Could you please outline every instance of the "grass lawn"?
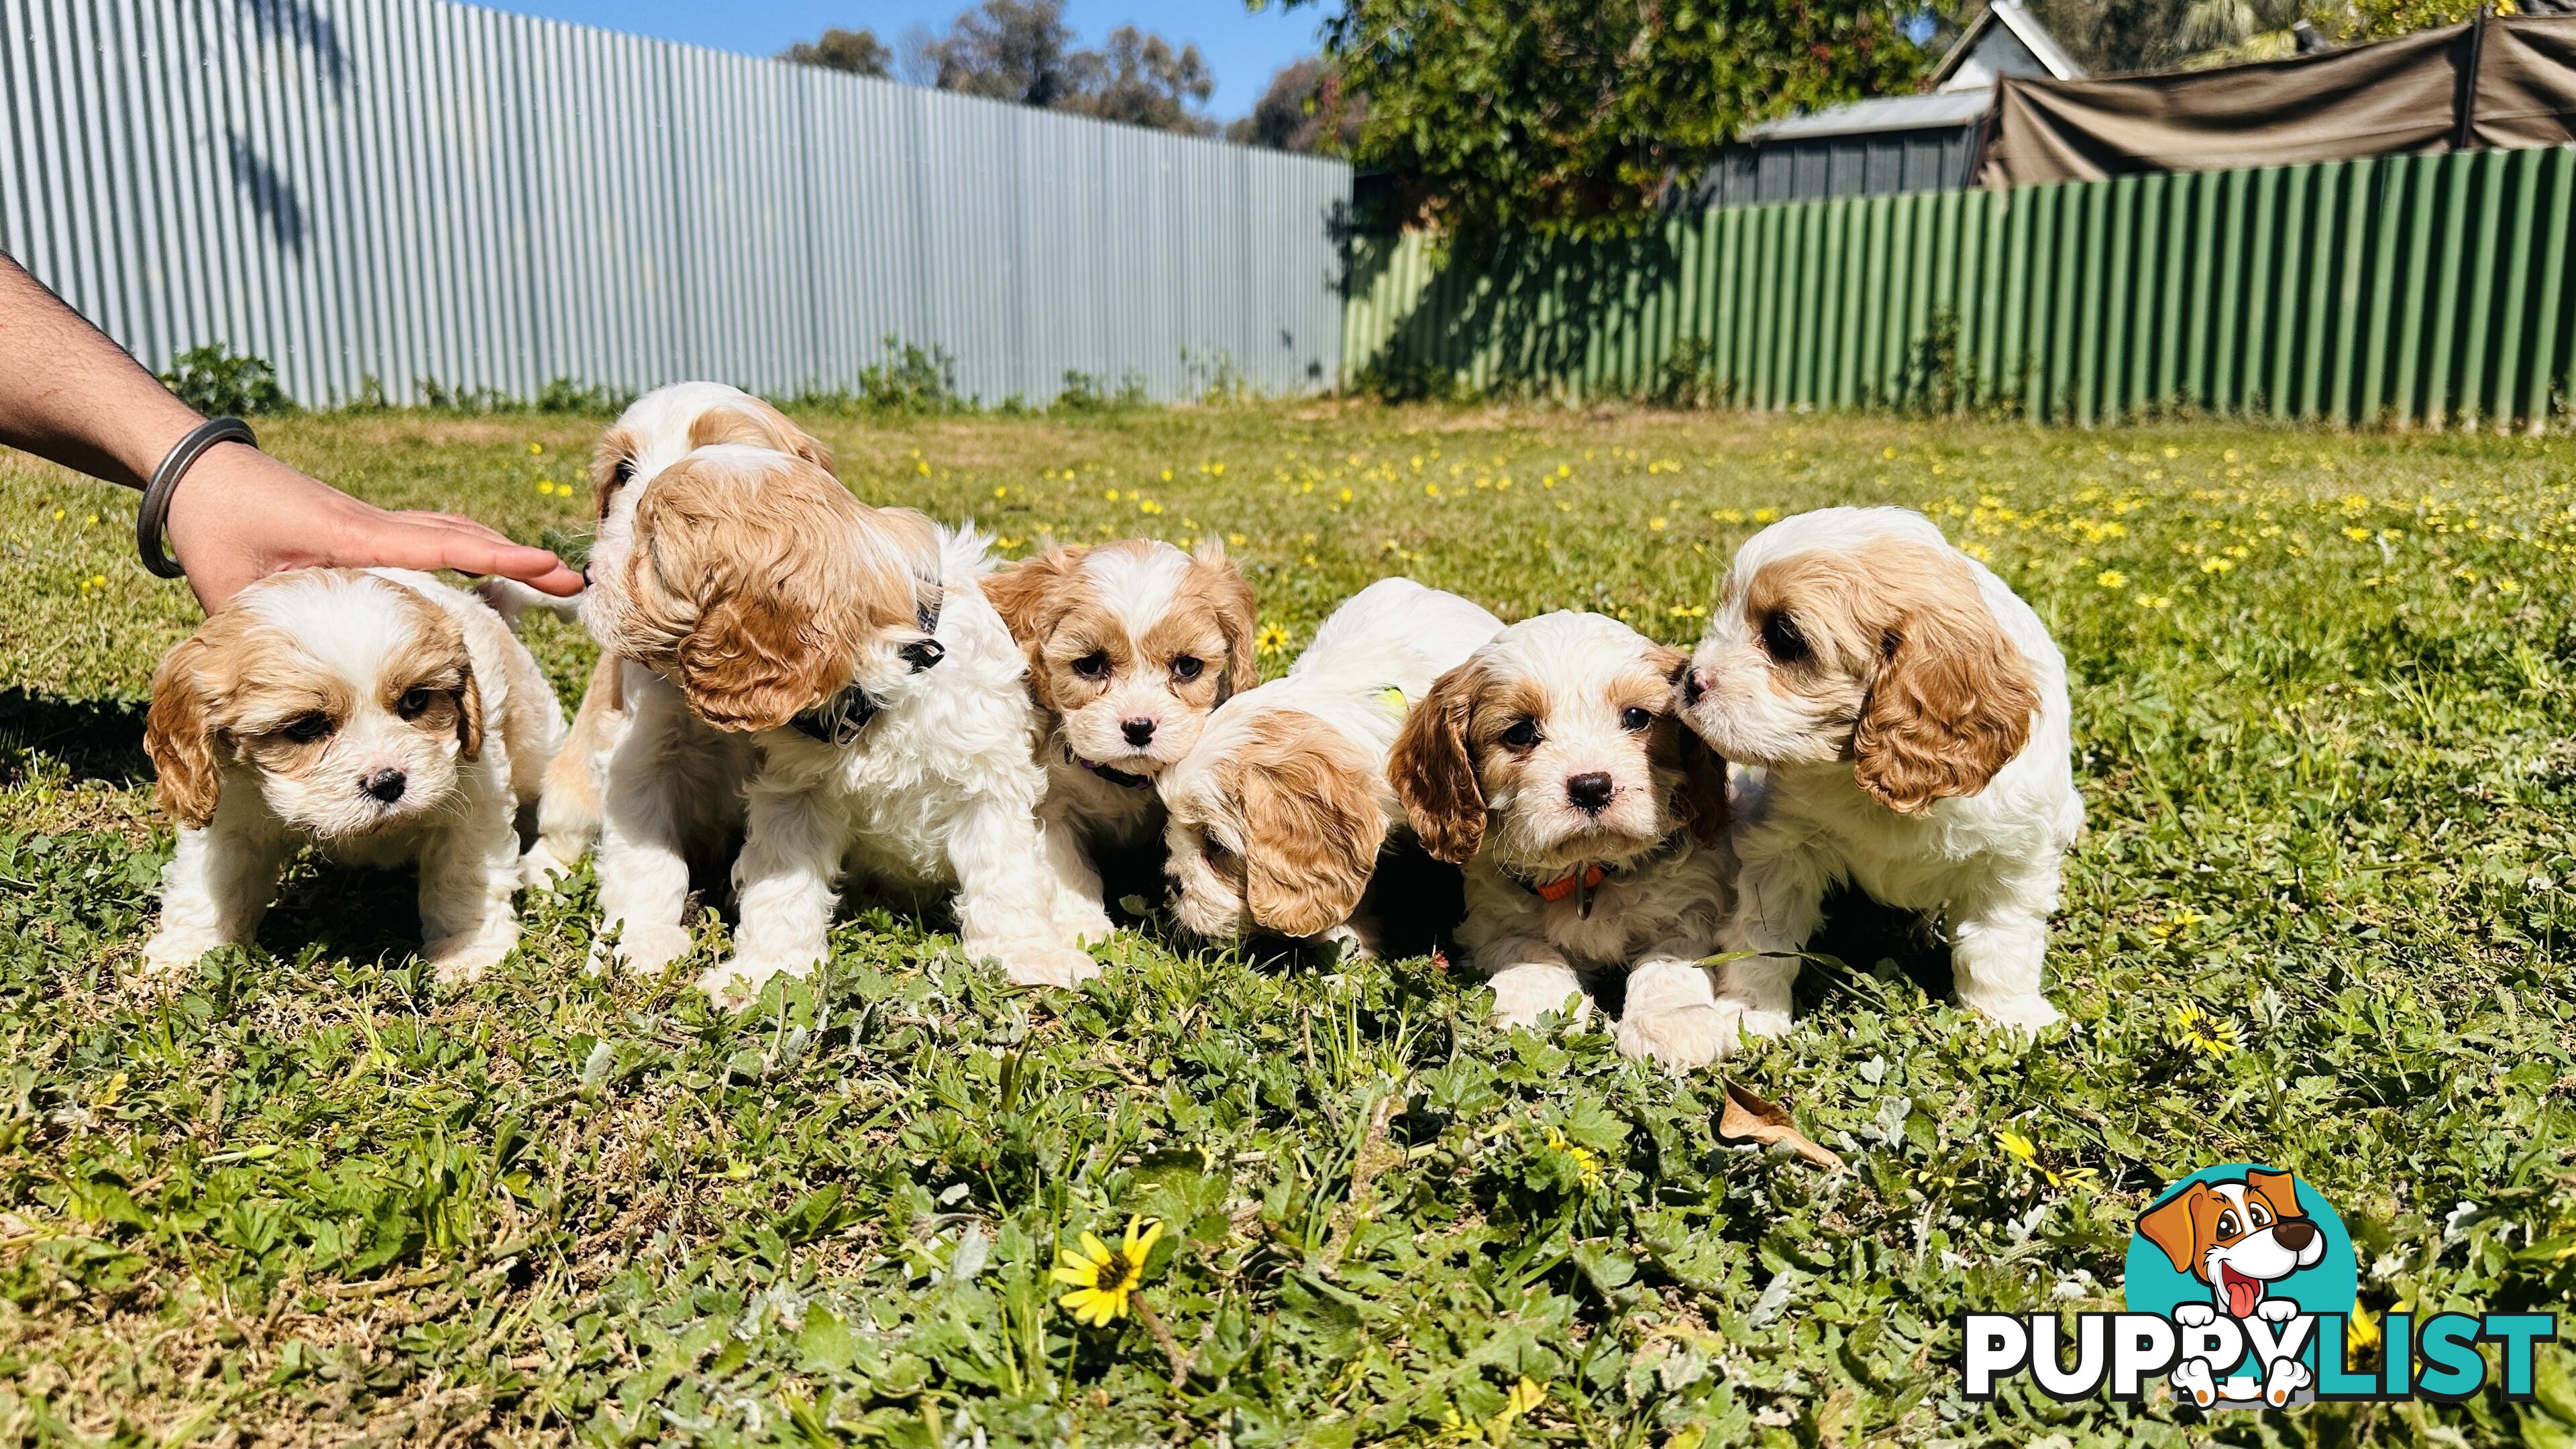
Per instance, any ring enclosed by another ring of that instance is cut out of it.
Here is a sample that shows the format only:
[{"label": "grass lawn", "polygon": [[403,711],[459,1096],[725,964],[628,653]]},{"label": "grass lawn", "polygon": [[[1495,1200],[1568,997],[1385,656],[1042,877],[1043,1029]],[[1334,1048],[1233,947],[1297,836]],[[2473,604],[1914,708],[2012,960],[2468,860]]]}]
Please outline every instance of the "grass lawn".
[{"label": "grass lawn", "polygon": [[[1275,669],[1365,581],[1400,571],[1518,616],[1584,606],[1688,643],[1734,546],[1772,516],[1852,500],[1923,507],[2031,598],[2069,655],[2089,831],[2071,862],[2050,987],[2070,1026],[2017,1046],[1948,1003],[1945,963],[1904,921],[1846,902],[1800,986],[1801,1028],[1729,1066],[1852,1165],[1848,1175],[1717,1139],[1718,1079],[1672,1080],[1619,1059],[1600,1030],[1502,1034],[1483,1027],[1474,979],[1425,959],[1331,973],[1122,934],[1105,975],[1075,995],[1012,990],[930,923],[854,903],[826,975],[739,1018],[713,1012],[683,981],[585,978],[593,882],[527,899],[524,952],[461,998],[438,994],[415,959],[409,880],[300,867],[254,951],[221,955],[170,991],[130,984],[171,833],[152,808],[138,700],[194,608],[131,562],[131,496],[0,458],[0,1442],[799,1444],[1550,1442],[1613,1444],[2576,1443],[2576,1352],[2545,1349],[2539,1402],[2316,1407],[2278,1416],[2053,1403],[2018,1380],[1997,1405],[1957,1396],[1961,1312],[2114,1308],[2134,1216],[2167,1180],[2230,1159],[2284,1165],[2326,1192],[2360,1245],[2365,1308],[2564,1309],[2576,1287],[2576,849],[2565,829],[2576,787],[2576,443],[2169,426],[2076,434],[1982,425],[1613,412],[1390,410],[1356,404],[1142,412],[1085,419],[813,419],[864,496],[975,517],[1023,553],[1040,537],[1224,536],[1255,576]],[[286,420],[262,428],[279,455],[381,502],[470,509],[524,536],[581,527],[592,419],[387,417]],[[1170,1224],[1143,1294],[1193,1365],[1183,1387],[1139,1322],[1077,1328],[1047,1278],[1059,1245],[1144,1214]],[[567,693],[582,679],[586,642],[546,619],[532,637]]]}]

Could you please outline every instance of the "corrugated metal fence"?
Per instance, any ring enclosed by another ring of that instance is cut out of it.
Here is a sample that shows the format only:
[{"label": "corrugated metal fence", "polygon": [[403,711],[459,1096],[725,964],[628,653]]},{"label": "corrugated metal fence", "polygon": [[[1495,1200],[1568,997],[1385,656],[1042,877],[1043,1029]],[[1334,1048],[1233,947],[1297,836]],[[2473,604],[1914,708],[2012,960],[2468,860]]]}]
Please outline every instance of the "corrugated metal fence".
[{"label": "corrugated metal fence", "polygon": [[421,379],[527,397],[553,378],[628,388],[706,376],[774,393],[849,386],[890,335],[953,352],[963,392],[1045,402],[1075,369],[1115,383],[1132,370],[1160,397],[1198,390],[1224,366],[1265,391],[1307,390],[1337,381],[1342,319],[1338,235],[1351,177],[1343,166],[428,0],[0,0],[0,245],[151,365],[207,341],[270,358],[301,400],[349,398],[370,375],[399,400]]},{"label": "corrugated metal fence", "polygon": [[2576,150],[2557,148],[2142,177],[2011,190],[1867,198],[1685,213],[1633,242],[1517,244],[1482,268],[1442,258],[1425,237],[1371,238],[1355,259],[1344,358],[1402,386],[1588,395],[1698,385],[1736,403],[1765,409],[2008,406],[2045,420],[2093,423],[2184,408],[2360,424],[2545,423],[2576,388],[2575,290],[2568,287]]}]

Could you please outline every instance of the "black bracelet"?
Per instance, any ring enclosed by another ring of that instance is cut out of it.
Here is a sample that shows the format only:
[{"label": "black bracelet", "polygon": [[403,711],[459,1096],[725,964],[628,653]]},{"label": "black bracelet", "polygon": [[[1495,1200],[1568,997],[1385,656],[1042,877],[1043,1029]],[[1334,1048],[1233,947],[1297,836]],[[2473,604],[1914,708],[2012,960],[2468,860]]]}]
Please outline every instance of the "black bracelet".
[{"label": "black bracelet", "polygon": [[166,580],[184,577],[184,569],[164,551],[162,537],[170,502],[184,476],[203,453],[221,443],[235,441],[257,448],[257,439],[248,424],[235,416],[210,419],[190,431],[170,450],[151,477],[138,510],[136,535],[141,561],[149,573]]}]

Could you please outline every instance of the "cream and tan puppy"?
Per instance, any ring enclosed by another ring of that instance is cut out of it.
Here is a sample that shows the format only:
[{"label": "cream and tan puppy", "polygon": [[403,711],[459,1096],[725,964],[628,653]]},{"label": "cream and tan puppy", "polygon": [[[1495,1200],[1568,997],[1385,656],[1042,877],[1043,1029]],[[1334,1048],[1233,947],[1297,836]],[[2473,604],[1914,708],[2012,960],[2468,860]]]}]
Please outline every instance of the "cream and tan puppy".
[{"label": "cream and tan puppy", "polygon": [[594,466],[602,503],[583,616],[605,653],[620,659],[623,722],[607,752],[599,868],[602,906],[630,963],[657,969],[687,949],[683,908],[689,852],[739,824],[743,843],[732,869],[740,916],[733,957],[704,975],[701,988],[728,1002],[752,998],[771,974],[803,974],[819,962],[844,870],[901,893],[952,895],[966,953],[999,960],[1015,981],[1066,986],[1097,971],[1073,927],[1057,925],[1036,815],[1046,779],[1027,751],[1031,720],[1020,652],[978,586],[989,566],[981,537],[938,530],[916,512],[863,505],[827,471],[828,455],[769,408],[731,389],[688,383],[641,399],[603,440]]},{"label": "cream and tan puppy", "polygon": [[1057,547],[987,577],[982,588],[1028,655],[1029,687],[1041,719],[1036,755],[1049,774],[1042,813],[1062,913],[1079,918],[1095,940],[1110,932],[1094,858],[1103,850],[1133,848],[1161,837],[1166,816],[1154,786],[1167,770],[1190,753],[1211,710],[1258,683],[1253,590],[1213,540],[1193,555],[1158,540],[1133,539],[1091,547]]},{"label": "cream and tan puppy", "polygon": [[[826,574],[803,568],[800,497],[834,507],[808,476],[752,500],[774,459],[785,456],[827,473],[830,451],[760,399],[719,384],[683,382],[641,397],[602,437],[591,460],[596,531],[580,613],[602,652],[558,766],[549,775],[527,877],[572,867],[597,838],[601,909],[620,961],[656,972],[688,950],[683,913],[692,862],[714,869],[729,865],[740,840],[756,753],[743,725],[787,717],[823,695],[825,680],[799,636],[815,619],[838,633],[853,620],[825,597]],[[889,524],[927,538],[927,522]]]},{"label": "cream and tan puppy", "polygon": [[1467,916],[1458,935],[1495,990],[1497,1023],[1522,1026],[1582,995],[1584,972],[1623,971],[1628,995],[1616,1038],[1623,1053],[1678,1068],[1701,1066],[1724,1052],[1733,1025],[1721,1017],[1707,967],[1730,904],[1725,766],[1678,725],[1672,692],[1686,658],[1604,615],[1556,612],[1509,627],[1441,679],[1407,720],[1388,767],[1393,786],[1431,855],[1465,866]]},{"label": "cream and tan puppy", "polygon": [[155,973],[190,966],[209,949],[251,940],[287,860],[307,843],[335,859],[378,867],[417,863],[424,954],[444,984],[474,980],[517,943],[518,810],[534,800],[564,731],[562,713],[534,659],[492,610],[425,574],[393,570],[308,569],[272,576],[241,591],[163,660],[155,675],[144,744],[158,771],[161,802],[180,825],[176,856],[165,874],[161,924],[144,949],[144,968]]},{"label": "cream and tan puppy", "polygon": [[1387,776],[1387,758],[1412,703],[1502,628],[1501,620],[1466,599],[1399,578],[1375,582],[1337,609],[1284,677],[1238,695],[1216,709],[1189,754],[1159,777],[1169,812],[1166,870],[1174,885],[1176,918],[1193,934],[1220,939],[1257,935],[1335,941],[1360,954],[1375,951],[1373,923],[1356,913],[1389,836],[1406,822]]},{"label": "cream and tan puppy", "polygon": [[1757,533],[1738,552],[1679,694],[1688,725],[1745,772],[1733,842],[1742,866],[1726,949],[1770,954],[1726,966],[1721,996],[1751,1034],[1776,1034],[1789,1026],[1797,952],[1816,928],[1826,888],[1845,879],[1887,905],[1946,917],[1961,1002],[2005,1025],[2034,1028],[2058,1019],[2041,990],[2048,918],[2059,902],[2061,859],[2080,833],[2083,809],[2072,778],[2065,664],[2040,619],[1995,574],[1949,544],[1930,521],[1909,510],[1836,508],[1795,516]]}]

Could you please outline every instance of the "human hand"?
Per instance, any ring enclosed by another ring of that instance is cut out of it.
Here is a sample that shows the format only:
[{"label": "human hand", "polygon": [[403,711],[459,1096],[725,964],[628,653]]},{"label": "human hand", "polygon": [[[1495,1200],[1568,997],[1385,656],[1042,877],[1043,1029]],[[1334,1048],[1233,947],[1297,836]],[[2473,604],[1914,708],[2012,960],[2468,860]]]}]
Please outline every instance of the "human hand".
[{"label": "human hand", "polygon": [[220,444],[192,466],[172,497],[163,532],[200,603],[209,613],[251,582],[273,572],[305,566],[394,567],[507,576],[550,594],[567,596],[580,590],[582,579],[547,550],[518,544],[473,519],[445,513],[385,510],[366,504],[242,444]]}]

